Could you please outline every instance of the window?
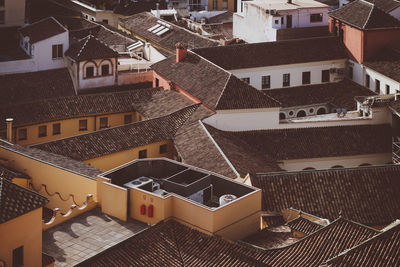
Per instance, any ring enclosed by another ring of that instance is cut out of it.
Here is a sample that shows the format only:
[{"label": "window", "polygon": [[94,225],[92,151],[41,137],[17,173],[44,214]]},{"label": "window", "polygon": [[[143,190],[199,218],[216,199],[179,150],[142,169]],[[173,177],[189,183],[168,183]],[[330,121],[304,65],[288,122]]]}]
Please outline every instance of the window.
[{"label": "window", "polygon": [[380,93],[380,80],[376,79],[375,80],[375,91],[376,93]]},{"label": "window", "polygon": [[104,117],[100,118],[100,129],[107,128],[108,128],[108,117]]},{"label": "window", "polygon": [[348,73],[349,79],[351,79],[352,81],[353,77],[353,67],[349,66]]},{"label": "window", "polygon": [[61,125],[60,123],[56,123],[54,124],[53,125],[53,135],[57,135],[61,133]]},{"label": "window", "polygon": [[328,70],[322,70],[322,82],[330,82],[330,71]]},{"label": "window", "polygon": [[38,129],[38,137],[43,137],[47,136],[47,126],[45,125],[41,125],[43,126],[39,126]]},{"label": "window", "polygon": [[218,8],[218,0],[213,0],[213,10],[217,10]]},{"label": "window", "polygon": [[321,13],[317,13],[319,14],[311,14],[310,17],[310,22],[322,22],[323,20],[323,14]]},{"label": "window", "polygon": [[5,22],[5,12],[6,11],[2,10],[0,12],[0,24],[4,24]]},{"label": "window", "polygon": [[157,78],[155,78],[155,87],[159,87],[159,79]]},{"label": "window", "polygon": [[159,153],[161,154],[164,154],[168,152],[168,145],[166,144],[162,144],[164,145],[160,145],[159,149]]},{"label": "window", "polygon": [[284,17],[281,17],[281,23],[283,26],[284,22]]},{"label": "window", "polygon": [[79,120],[79,131],[86,131],[87,129],[87,120],[85,119],[83,120]]},{"label": "window", "polygon": [[303,72],[302,75],[302,82],[303,86],[305,84],[310,84],[311,72]]},{"label": "window", "polygon": [[390,86],[386,84],[385,89],[386,87],[386,94],[390,94]]},{"label": "window", "polygon": [[23,129],[19,129],[18,132],[18,140],[27,140],[27,128],[21,128]]},{"label": "window", "polygon": [[132,115],[128,114],[130,115],[124,115],[124,124],[127,124],[132,123]]},{"label": "window", "polygon": [[139,153],[139,159],[147,158],[147,151],[145,148],[144,150],[140,150]]},{"label": "window", "polygon": [[286,117],[285,113],[280,112],[279,115],[279,119],[281,120],[286,119]]},{"label": "window", "polygon": [[306,112],[304,110],[300,110],[299,112],[298,110],[297,117],[305,117],[306,116]]},{"label": "window", "polygon": [[367,88],[370,88],[370,76],[367,74],[366,76],[365,85]]},{"label": "window", "polygon": [[94,67],[92,66],[88,66],[90,67],[86,67],[86,78],[90,78],[94,76]]},{"label": "window", "polygon": [[248,77],[244,78],[240,79],[248,84],[250,83],[250,78]]},{"label": "window", "polygon": [[266,76],[262,76],[262,89],[267,89],[271,87],[270,80],[270,75]]},{"label": "window", "polygon": [[12,266],[15,267],[19,267],[24,265],[23,254],[23,246],[21,246],[13,250],[13,259]]},{"label": "window", "polygon": [[326,109],[322,107],[317,110],[317,115],[327,114],[326,113]]},{"label": "window", "polygon": [[103,65],[101,67],[101,72],[102,76],[106,76],[110,74],[109,71],[109,65],[107,64]]},{"label": "window", "polygon": [[291,86],[290,85],[290,75],[289,73],[287,74],[283,74],[283,87]]},{"label": "window", "polygon": [[52,58],[55,59],[62,58],[63,56],[63,45],[61,44],[56,44],[58,45],[53,45],[52,48]]},{"label": "window", "polygon": [[103,19],[102,21],[103,23],[108,24],[108,19]]},{"label": "window", "polygon": [[228,8],[228,1],[227,0],[223,0],[222,3],[222,10],[227,10]]},{"label": "window", "polygon": [[275,21],[275,24],[279,24],[279,20],[277,18]]}]

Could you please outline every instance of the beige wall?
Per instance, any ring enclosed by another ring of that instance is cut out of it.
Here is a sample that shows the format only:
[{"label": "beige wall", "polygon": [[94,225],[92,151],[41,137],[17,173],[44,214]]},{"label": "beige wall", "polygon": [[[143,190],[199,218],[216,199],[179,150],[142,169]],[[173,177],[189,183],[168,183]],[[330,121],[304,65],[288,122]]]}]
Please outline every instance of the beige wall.
[{"label": "beige wall", "polygon": [[0,225],[0,236],[2,241],[0,243],[0,259],[5,261],[7,266],[12,266],[12,260],[13,250],[21,246],[24,246],[23,250],[24,266],[41,266],[42,260],[42,207],[25,214],[6,222]]},{"label": "beige wall", "polygon": [[[114,168],[122,165],[133,160],[138,159],[139,151],[147,148],[147,158],[155,158],[164,157],[172,159],[176,153],[173,144],[171,140],[166,140],[159,142],[155,143],[144,146],[142,146],[119,152],[111,154],[96,158],[91,159],[84,161],[84,162],[89,164],[104,171],[110,170]],[[160,155],[159,151],[160,145],[168,144],[168,152]]]},{"label": "beige wall", "polygon": [[25,22],[25,1],[27,0],[4,0],[5,4],[4,7],[0,7],[0,11],[3,10],[5,11],[5,22],[4,24],[0,24],[0,27],[22,26],[23,26]]},{"label": "beige wall", "polygon": [[[47,142],[65,138],[95,131],[100,129],[100,118],[104,117],[108,117],[108,121],[109,127],[119,126],[124,124],[124,115],[132,115],[132,122],[135,122],[138,115],[136,112],[127,112],[125,113],[103,114],[98,114],[89,116],[85,116],[64,120],[55,121],[23,127],[18,127],[15,131],[14,135],[16,135],[16,143],[24,146]],[[27,131],[27,140],[19,140],[18,130],[26,127]],[[38,136],[39,126],[43,125],[47,126],[47,136],[43,137]],[[79,120],[84,120],[85,118],[87,121],[87,131],[79,131]],[[53,135],[53,124],[61,123],[61,134]]]},{"label": "beige wall", "polygon": [[[55,192],[59,192],[64,198],[68,198],[69,194],[73,194],[78,205],[82,205],[86,200],[86,196],[89,194],[93,194],[93,200],[97,203],[97,187],[96,180],[81,175],[49,164],[41,161],[36,160],[15,152],[1,148],[0,149],[0,158],[8,158],[9,166],[16,170],[27,174],[32,178],[32,182],[35,188],[40,188],[42,184],[46,184],[48,191],[52,194]],[[73,203],[71,198],[67,201],[63,201],[56,195],[50,196],[42,189],[40,193],[51,200],[47,206],[49,209],[60,208],[61,212],[67,212]]]},{"label": "beige wall", "polygon": [[128,190],[125,188],[117,186],[107,182],[102,182],[102,204],[101,206],[102,212],[111,215],[120,219],[120,220],[127,221],[128,203]]}]

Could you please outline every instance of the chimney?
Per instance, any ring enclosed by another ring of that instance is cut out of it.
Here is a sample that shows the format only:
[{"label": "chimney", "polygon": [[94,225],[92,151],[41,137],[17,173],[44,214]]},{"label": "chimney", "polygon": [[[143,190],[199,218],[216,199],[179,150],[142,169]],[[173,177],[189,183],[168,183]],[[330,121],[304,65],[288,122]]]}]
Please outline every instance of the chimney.
[{"label": "chimney", "polygon": [[8,142],[12,142],[12,130],[13,118],[7,118],[6,120],[7,126],[7,130],[6,137]]},{"label": "chimney", "polygon": [[159,18],[160,18],[160,12],[159,7],[159,3],[156,3],[156,17]]},{"label": "chimney", "polygon": [[186,57],[187,53],[187,47],[184,43],[180,43],[180,42],[176,44],[176,61],[177,63],[181,61]]}]

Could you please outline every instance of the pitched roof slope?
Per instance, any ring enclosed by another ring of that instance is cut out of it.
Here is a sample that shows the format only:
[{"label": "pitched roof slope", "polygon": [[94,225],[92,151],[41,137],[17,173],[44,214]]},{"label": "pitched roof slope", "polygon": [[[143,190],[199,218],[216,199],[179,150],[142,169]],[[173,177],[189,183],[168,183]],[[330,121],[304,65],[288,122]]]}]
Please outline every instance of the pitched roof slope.
[{"label": "pitched roof slope", "polygon": [[342,212],[344,217],[369,225],[381,225],[386,224],[400,217],[400,204],[398,196],[400,189],[400,166],[394,165],[387,165],[385,166],[378,166],[338,169],[292,172],[287,172],[251,175],[251,179],[252,185],[263,190],[262,199],[263,210],[278,212],[291,207],[305,211],[314,215],[332,220]]},{"label": "pitched roof slope", "polygon": [[388,48],[385,48],[378,53],[372,58],[364,62],[364,65],[400,83],[400,51]]},{"label": "pitched roof slope", "polygon": [[266,250],[267,258],[263,262],[271,266],[318,266],[330,258],[336,255],[340,252],[353,247],[370,238],[379,233],[377,230],[364,226],[342,218],[339,218],[327,226],[288,246],[281,248]]},{"label": "pitched roof slope", "polygon": [[28,180],[29,176],[28,175],[21,173],[8,167],[4,166],[0,164],[0,177],[6,178],[6,179],[10,180],[17,177],[20,178],[27,178]]},{"label": "pitched roof slope", "polygon": [[184,108],[169,115],[157,118],[142,121],[111,128],[58,140],[31,146],[33,147],[61,155],[67,156],[77,160],[83,161],[141,146],[173,138],[176,132],[198,107],[198,104]]},{"label": "pitched roof slope", "polygon": [[152,65],[152,69],[174,83],[210,107],[216,109],[235,109],[279,107],[280,104],[275,100],[237,78],[231,74],[188,50],[187,56],[177,63],[174,56]]},{"label": "pitched roof slope", "polygon": [[49,18],[46,18],[31,24],[24,27],[19,30],[22,35],[25,36],[29,37],[29,40],[31,44],[47,39],[51,37],[67,31],[56,19],[52,17],[47,17]]},{"label": "pitched roof slope", "polygon": [[339,20],[351,26],[355,27],[359,29],[364,30],[383,28],[400,28],[400,21],[378,8],[375,4],[362,0],[357,0],[346,5],[329,13],[332,18]]},{"label": "pitched roof slope", "polygon": [[38,149],[20,146],[15,144],[10,143],[0,139],[0,149],[5,149],[22,155],[26,157],[31,158],[35,160],[40,161],[46,164],[52,165],[58,168],[84,176],[90,179],[96,179],[97,175],[101,174],[102,171],[92,166],[79,161],[74,160],[68,157],[62,156]]},{"label": "pitched roof slope", "polygon": [[388,13],[400,7],[400,1],[394,0],[365,0],[367,1],[374,4],[380,9],[385,12]]},{"label": "pitched roof slope", "polygon": [[347,57],[344,46],[337,37],[320,37],[318,38],[310,38],[293,40],[289,40],[273,42],[268,42],[249,44],[243,44],[194,49],[193,52],[203,57],[224,69],[229,70],[248,68],[252,68],[292,64],[341,59],[346,59]]},{"label": "pitched roof slope", "polygon": [[[144,39],[154,42],[158,44],[163,48],[171,52],[175,53],[175,47],[176,43],[180,42],[189,43],[195,47],[206,47],[219,45],[217,41],[214,41],[173,24],[158,18],[148,12],[142,12],[120,20],[119,24],[126,29],[130,31],[134,34],[139,36]],[[158,20],[168,25],[170,30],[163,34],[159,35],[147,30],[158,24]]]},{"label": "pitched roof slope", "polygon": [[308,235],[324,227],[323,226],[323,225],[317,223],[305,218],[301,216],[298,217],[286,223],[291,228],[292,232],[293,230],[296,231],[303,233],[306,235]]},{"label": "pitched roof slope", "polygon": [[5,75],[0,75],[0,104],[2,105],[14,103],[13,104],[24,102],[57,97],[62,97],[75,95],[75,90],[69,73],[67,68],[61,68],[63,69],[58,69],[26,73]]},{"label": "pitched roof slope", "polygon": [[327,157],[342,156],[383,153],[391,153],[392,146],[391,131],[390,125],[386,124],[380,125],[369,125],[341,126],[310,128],[282,129],[272,130],[262,130],[235,132],[222,131],[207,125],[207,129],[224,152],[229,153],[228,143],[232,140],[240,139],[243,142],[237,143],[245,152],[246,146],[256,150],[266,158],[277,160],[284,160]]},{"label": "pitched roof slope", "polygon": [[337,256],[327,261],[324,266],[336,267],[343,266],[398,266],[400,262],[400,255],[399,251],[400,243],[400,225],[398,222],[397,225],[365,241],[359,245],[341,253]]},{"label": "pitched roof slope", "polygon": [[349,110],[356,110],[357,106],[357,103],[354,99],[355,96],[366,96],[377,95],[369,89],[354,82],[347,79],[339,82],[300,86],[275,89],[261,90],[266,94],[281,102],[282,107],[291,107],[326,103],[341,108],[346,108]]},{"label": "pitched roof slope", "polygon": [[118,57],[119,54],[104,43],[92,35],[88,35],[88,36],[82,39],[76,43],[71,45],[65,53],[66,56],[68,56],[77,61],[89,60],[94,59],[113,58]]},{"label": "pitched roof slope", "polygon": [[77,265],[78,266],[108,266],[112,265],[125,266],[233,266],[260,266],[263,255],[261,250],[225,240],[220,237],[207,235],[183,225],[173,220],[166,222],[161,222],[154,226],[100,253]]},{"label": "pitched roof slope", "polygon": [[[194,104],[190,100],[177,92],[170,90],[165,90],[158,88],[146,88],[142,89],[138,89],[118,92],[93,94],[54,98],[38,101],[0,106],[0,121],[4,121],[7,118],[14,118],[13,127],[23,126],[46,122],[73,118],[88,115],[129,112],[137,111],[143,116],[147,118],[153,118],[168,114],[185,107]],[[6,125],[0,123],[0,129],[4,129]]]},{"label": "pitched roof slope", "polygon": [[17,217],[41,207],[47,204],[49,200],[41,195],[33,191],[18,185],[0,176],[0,224],[1,224]]}]

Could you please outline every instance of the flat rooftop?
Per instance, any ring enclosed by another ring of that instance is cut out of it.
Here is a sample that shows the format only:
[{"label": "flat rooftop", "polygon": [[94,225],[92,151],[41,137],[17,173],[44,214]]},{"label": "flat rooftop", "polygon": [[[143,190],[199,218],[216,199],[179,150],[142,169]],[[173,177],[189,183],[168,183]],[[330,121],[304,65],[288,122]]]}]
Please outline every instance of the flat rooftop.
[{"label": "flat rooftop", "polygon": [[233,180],[217,174],[188,165],[183,164],[172,160],[161,158],[163,159],[146,159],[136,160],[117,168],[102,174],[100,176],[111,179],[111,183],[122,187],[133,188],[151,193],[163,198],[166,198],[172,194],[178,195],[203,206],[210,208],[216,208],[256,191],[258,189],[233,181]]},{"label": "flat rooftop", "polygon": [[329,8],[329,6],[325,4],[312,0],[292,0],[292,3],[288,3],[288,1],[286,0],[267,0],[269,1],[261,0],[257,0],[248,2],[251,5],[257,6],[261,8],[266,10],[275,9],[278,11],[289,10],[293,10],[305,8]]}]

